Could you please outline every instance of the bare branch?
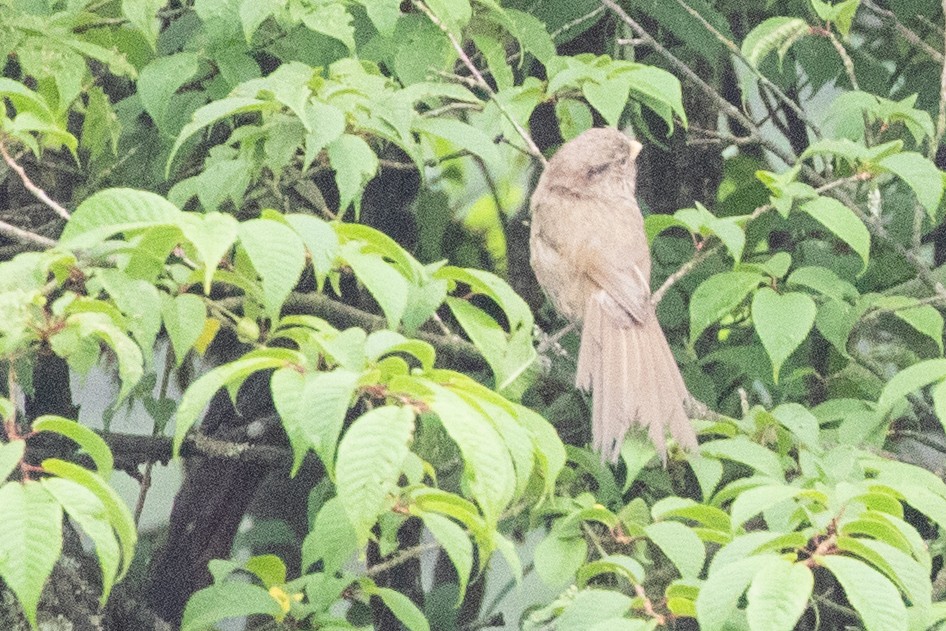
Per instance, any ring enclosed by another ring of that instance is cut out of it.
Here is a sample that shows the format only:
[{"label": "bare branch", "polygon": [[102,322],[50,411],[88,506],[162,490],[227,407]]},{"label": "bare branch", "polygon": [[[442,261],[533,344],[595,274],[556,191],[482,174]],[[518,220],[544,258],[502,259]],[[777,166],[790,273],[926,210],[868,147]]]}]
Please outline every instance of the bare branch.
[{"label": "bare branch", "polygon": [[7,150],[4,142],[0,139],[0,153],[7,164],[12,170],[16,172],[25,187],[31,194],[66,220],[70,219],[70,214],[64,207],[53,200],[47,195],[45,191],[33,183],[24,170],[9,154]]}]

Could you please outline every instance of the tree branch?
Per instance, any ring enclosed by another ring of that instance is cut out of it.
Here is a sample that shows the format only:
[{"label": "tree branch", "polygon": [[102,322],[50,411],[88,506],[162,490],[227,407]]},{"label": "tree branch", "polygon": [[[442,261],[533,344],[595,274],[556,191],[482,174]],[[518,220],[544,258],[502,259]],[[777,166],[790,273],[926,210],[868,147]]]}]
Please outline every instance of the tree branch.
[{"label": "tree branch", "polygon": [[9,154],[4,141],[0,138],[0,154],[9,167],[18,175],[24,186],[31,194],[55,212],[61,217],[67,220],[70,218],[69,212],[62,206],[50,198],[45,191],[33,183],[24,170]]}]

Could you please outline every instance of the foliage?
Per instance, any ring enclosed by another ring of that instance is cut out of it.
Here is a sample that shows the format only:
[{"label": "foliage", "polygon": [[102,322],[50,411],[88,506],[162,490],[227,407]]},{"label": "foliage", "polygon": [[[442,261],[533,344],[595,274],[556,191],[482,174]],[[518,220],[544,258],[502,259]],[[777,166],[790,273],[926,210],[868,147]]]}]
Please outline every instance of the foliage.
[{"label": "foliage", "polygon": [[[946,371],[943,349],[944,178],[940,148],[946,126],[941,7],[932,1],[802,0],[756,7],[689,0],[632,3],[506,0],[43,1],[0,4],[0,38],[8,64],[0,84],[0,136],[9,202],[0,219],[0,362],[6,383],[0,403],[0,576],[33,628],[43,616],[45,589],[76,525],[94,545],[102,605],[115,602],[114,585],[135,581],[132,562],[142,551],[135,517],[110,485],[111,473],[174,458],[234,460],[277,452],[286,478],[316,466],[304,535],[282,557],[261,549],[245,560],[212,560],[209,581],[179,612],[183,629],[205,629],[227,618],[251,616],[277,628],[363,628],[393,620],[409,629],[486,627],[497,621],[497,605],[482,600],[501,557],[517,585],[534,572],[556,595],[535,598],[521,617],[499,622],[527,629],[928,629],[946,621],[944,578]],[[714,411],[698,414],[699,456],[673,451],[665,469],[641,437],[630,435],[614,468],[583,447],[588,415],[572,387],[576,335],[553,341],[541,330],[562,324],[538,302],[523,263],[519,211],[529,194],[528,173],[558,144],[594,125],[630,126],[649,143],[641,170],[642,199],[656,208],[683,184],[657,170],[711,142],[713,157],[686,177],[711,182],[706,196],[645,218],[655,262],[654,301],[692,393]],[[212,443],[199,425],[203,412],[258,380],[266,386],[254,397],[271,401],[284,439],[268,442],[247,428],[238,441]],[[101,430],[43,406],[58,397],[70,404],[69,381],[44,381],[46,365],[63,360],[73,377],[109,370],[118,385]],[[140,403],[164,452],[136,449],[109,425],[113,416]],[[421,564],[436,571],[435,586],[421,581]]]}]

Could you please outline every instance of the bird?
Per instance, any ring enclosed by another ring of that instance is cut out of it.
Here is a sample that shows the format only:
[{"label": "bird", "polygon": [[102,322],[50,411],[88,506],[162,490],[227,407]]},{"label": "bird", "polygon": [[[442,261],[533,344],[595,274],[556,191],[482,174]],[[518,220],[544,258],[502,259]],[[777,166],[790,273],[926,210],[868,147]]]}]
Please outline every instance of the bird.
[{"label": "bird", "polygon": [[651,260],[642,214],[636,199],[636,159],[643,145],[614,128],[590,128],[562,145],[547,164],[531,197],[530,261],[537,280],[559,313],[573,323],[582,325],[576,373],[576,387],[591,394],[592,445],[605,461],[616,462],[626,435],[632,426],[643,427],[665,465],[667,432],[687,452],[697,451],[697,436],[686,411],[691,397],[657,318],[650,291]]}]

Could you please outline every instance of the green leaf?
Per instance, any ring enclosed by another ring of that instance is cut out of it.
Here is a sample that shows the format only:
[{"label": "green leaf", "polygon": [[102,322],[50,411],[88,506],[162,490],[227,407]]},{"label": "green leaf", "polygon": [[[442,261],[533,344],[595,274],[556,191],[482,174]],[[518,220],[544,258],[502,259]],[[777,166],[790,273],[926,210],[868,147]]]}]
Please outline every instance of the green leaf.
[{"label": "green leaf", "polygon": [[844,590],[845,595],[852,606],[861,616],[866,631],[907,631],[907,611],[897,589],[891,581],[870,566],[858,560],[836,555],[814,557],[818,563],[833,573]]},{"label": "green leaf", "polygon": [[469,537],[463,528],[450,519],[435,513],[423,512],[420,516],[425,526],[444,550],[456,569],[459,581],[459,591],[458,606],[465,597],[466,589],[472,570],[474,561],[473,548]]},{"label": "green leaf", "polygon": [[630,78],[620,75],[616,77],[605,79],[600,82],[586,81],[581,86],[582,92],[588,101],[601,115],[609,126],[616,127],[627,103],[630,89]]},{"label": "green leaf", "polygon": [[495,524],[501,512],[514,496],[515,474],[510,455],[497,431],[487,417],[451,390],[428,380],[420,380],[432,393],[432,399],[427,402],[431,410],[437,414],[446,432],[459,448],[464,462],[464,476],[470,492],[479,505],[488,523]]},{"label": "green leaf", "polygon": [[752,315],[755,328],[772,362],[774,379],[777,384],[781,365],[807,337],[814,323],[817,310],[815,303],[808,295],[800,293],[779,294],[767,286],[756,291],[752,304]]},{"label": "green leaf", "polygon": [[[562,98],[555,102],[555,112],[559,125],[560,133],[565,141],[571,140],[594,125],[592,113],[586,104],[576,99]],[[659,217],[665,217],[665,215],[653,215],[646,218]]]},{"label": "green leaf", "polygon": [[259,614],[275,618],[283,616],[283,612],[278,602],[271,596],[267,590],[257,585],[235,581],[225,581],[200,590],[193,594],[187,602],[181,623],[181,631],[202,631],[225,619]]},{"label": "green leaf", "polygon": [[792,631],[806,608],[814,586],[814,577],[810,569],[802,563],[794,563],[779,557],[768,560],[752,581],[747,594],[748,604],[746,611],[750,629],[762,631]]},{"label": "green leaf", "polygon": [[303,242],[294,230],[280,221],[265,219],[253,219],[240,224],[239,230],[240,242],[261,279],[265,306],[269,317],[275,321],[279,316],[285,300],[296,286],[305,267],[306,257]]},{"label": "green leaf", "polygon": [[365,592],[379,597],[385,605],[405,627],[411,631],[429,631],[430,625],[422,611],[406,596],[390,588],[373,586],[369,588],[365,585],[365,581],[361,581]]},{"label": "green leaf", "polygon": [[766,566],[776,555],[760,555],[745,558],[725,565],[717,569],[712,567],[707,579],[701,587],[696,602],[697,617],[701,631],[722,631],[736,610],[740,599],[750,583],[760,570]]},{"label": "green leaf", "polygon": [[585,587],[592,578],[607,573],[615,574],[624,578],[634,585],[642,585],[645,577],[645,571],[642,565],[636,560],[625,555],[611,554],[586,564],[582,566],[577,575],[576,582],[579,587]]},{"label": "green leaf", "polygon": [[72,215],[64,230],[60,239],[60,245],[73,249],[79,249],[91,247],[118,233],[143,228],[151,227],[157,224],[174,224],[179,218],[182,212],[171,203],[156,194],[145,191],[123,188],[113,188],[95,193],[82,202]]},{"label": "green leaf", "polygon": [[341,2],[329,2],[319,5],[309,5],[307,10],[302,14],[302,22],[310,29],[341,41],[352,54],[355,50],[354,29],[352,22],[352,17]]},{"label": "green leaf", "polygon": [[138,95],[145,110],[160,130],[169,135],[178,130],[172,127],[176,118],[172,113],[169,120],[169,109],[172,105],[172,98],[182,86],[189,82],[199,70],[199,60],[197,54],[192,52],[181,52],[171,55],[157,57],[141,70],[137,83]]},{"label": "green leaf", "polygon": [[809,32],[809,26],[805,21],[799,18],[785,17],[773,17],[764,21],[749,32],[746,36],[741,47],[741,52],[751,66],[758,67],[761,61],[774,50],[778,50],[780,62],[789,47],[800,38]]},{"label": "green leaf", "polygon": [[662,521],[648,525],[644,529],[648,537],[670,560],[684,578],[697,578],[702,571],[706,556],[705,548],[702,541],[692,529],[676,521]]},{"label": "green leaf", "polygon": [[142,352],[138,345],[113,322],[112,318],[104,313],[90,312],[72,313],[66,320],[67,327],[75,329],[81,339],[96,338],[104,342],[112,349],[118,361],[118,369],[121,386],[118,396],[119,401],[123,400],[140,380],[144,373]]},{"label": "green leaf", "polygon": [[69,516],[95,544],[95,550],[102,573],[102,593],[99,605],[103,607],[120,572],[121,552],[105,505],[94,493],[84,486],[74,481],[62,478],[48,477],[41,481],[46,490],[58,501]]},{"label": "green leaf", "polygon": [[546,585],[553,587],[559,587],[574,581],[577,573],[587,559],[588,551],[587,541],[581,535],[568,533],[559,533],[554,529],[536,546],[534,560],[535,570]]},{"label": "green leaf", "polygon": [[621,70],[621,75],[626,76],[630,81],[630,97],[639,101],[646,105],[661,117],[667,125],[671,133],[674,128],[674,122],[672,114],[676,114],[686,128],[688,122],[682,100],[682,88],[678,78],[665,70],[652,66],[640,64],[633,64]]},{"label": "green leaf", "polygon": [[339,240],[337,234],[327,222],[316,217],[300,214],[290,214],[285,216],[286,222],[295,230],[302,240],[309,254],[316,278],[318,292],[322,290],[325,279],[334,267],[336,257],[339,250]]},{"label": "green leaf", "polygon": [[859,294],[857,289],[850,283],[841,279],[834,271],[825,267],[815,266],[797,268],[787,279],[787,284],[803,286],[813,290],[827,297],[840,302],[857,298]]},{"label": "green leaf", "polygon": [[307,126],[307,133],[305,139],[305,150],[302,167],[303,171],[307,171],[315,159],[324,148],[338,139],[344,133],[346,126],[345,114],[335,106],[311,99],[305,106],[305,114],[303,121]]},{"label": "green leaf", "polygon": [[851,247],[862,259],[866,268],[870,254],[870,235],[866,227],[851,210],[835,199],[824,197],[819,197],[803,204],[800,209],[810,215],[836,236]]},{"label": "green leaf", "polygon": [[8,443],[4,443],[0,444],[0,484],[1,486],[19,465],[23,458],[25,451],[26,444],[24,440],[15,440]]},{"label": "green leaf", "polygon": [[269,17],[274,13],[282,8],[286,5],[287,0],[242,0],[239,9],[239,14],[244,36],[247,42],[250,43],[259,26]]},{"label": "green leaf", "polygon": [[400,8],[400,0],[355,0],[364,6],[369,18],[379,33],[385,36],[389,36],[393,35],[398,19],[401,15]]},{"label": "green leaf", "polygon": [[305,366],[305,358],[299,352],[277,348],[267,348],[249,352],[237,360],[220,366],[203,375],[186,390],[181,398],[177,411],[173,450],[175,457],[179,454],[184,438],[214,394],[225,385],[242,382],[248,376],[259,371],[293,365]]},{"label": "green leaf", "polygon": [[335,474],[338,493],[362,545],[367,541],[371,528],[387,505],[392,502],[414,430],[415,412],[409,408],[386,406],[369,411],[354,421],[339,443]]},{"label": "green leaf", "polygon": [[610,625],[619,619],[623,619],[633,604],[632,599],[620,592],[598,589],[585,589],[578,592],[572,600],[566,606],[555,622],[555,630],[560,631],[587,631],[593,624],[606,622]]},{"label": "green leaf", "polygon": [[925,567],[908,553],[886,542],[863,537],[840,536],[837,543],[839,549],[857,556],[870,563],[887,576],[908,598],[912,606],[927,609],[931,606],[932,590],[929,567]]},{"label": "green leaf", "polygon": [[388,262],[379,254],[370,251],[358,243],[350,242],[341,247],[341,259],[351,267],[359,281],[365,286],[378,303],[385,315],[391,329],[397,329],[408,306],[409,283],[393,264]]},{"label": "green leaf", "polygon": [[307,569],[317,562],[322,560],[324,572],[334,574],[343,568],[361,548],[357,535],[347,515],[341,498],[336,496],[325,502],[316,516],[311,530],[304,540],[302,547],[302,557],[303,569]]},{"label": "green leaf", "polygon": [[204,267],[203,289],[205,294],[209,295],[213,277],[221,260],[230,250],[238,236],[239,224],[232,215],[214,212],[204,214],[190,213],[183,213],[178,224],[184,237],[193,245],[197,252],[199,261]]},{"label": "green leaf", "polygon": [[926,210],[930,220],[936,222],[936,213],[943,195],[943,173],[927,158],[917,152],[903,152],[888,156],[879,162],[879,166],[893,173],[902,179],[915,193],[918,201]]},{"label": "green leaf", "polygon": [[734,500],[730,510],[733,526],[741,526],[756,515],[795,497],[801,493],[802,489],[784,485],[768,484],[742,491]]},{"label": "green leaf", "polygon": [[54,415],[43,415],[35,420],[32,425],[33,432],[50,431],[66,437],[73,441],[92,458],[98,474],[104,480],[108,480],[113,470],[114,462],[112,454],[106,442],[95,432],[89,428],[75,421]]},{"label": "green leaf", "polygon": [[35,629],[37,608],[43,588],[61,552],[62,546],[62,510],[59,504],[39,482],[31,481],[25,483],[9,482],[0,487],[0,504],[3,508],[0,518],[0,529],[4,535],[0,539],[0,578],[16,595],[31,626]]},{"label": "green leaf", "polygon": [[297,471],[310,444],[316,452],[331,475],[334,470],[335,449],[349,408],[353,401],[360,374],[340,368],[330,372],[307,373],[301,374],[293,368],[285,368],[274,372],[271,383],[274,403],[293,446],[294,455],[293,474]]},{"label": "green leaf", "polygon": [[[126,326],[142,350],[152,350],[161,326],[161,298],[158,291],[153,284],[145,281],[132,279],[129,275],[121,271],[112,269],[103,269],[96,272],[96,278],[123,314],[127,317]],[[152,355],[149,351],[145,356],[145,361],[150,366]]]},{"label": "green leaf", "polygon": [[900,371],[886,384],[878,401],[879,414],[885,415],[889,413],[894,404],[905,398],[908,394],[933,383],[943,380],[946,376],[946,359],[933,359],[919,362]]},{"label": "green leaf", "polygon": [[96,474],[76,464],[58,459],[50,458],[41,462],[41,467],[49,473],[64,479],[73,481],[93,493],[105,508],[104,517],[117,534],[122,556],[122,565],[116,580],[121,580],[129,570],[134,554],[137,541],[137,530],[130,510],[112,487]]},{"label": "green leaf", "polygon": [[448,30],[455,36],[462,39],[461,29],[471,20],[472,14],[472,8],[469,0],[430,0],[426,3],[432,13],[440,19]]},{"label": "green leaf", "polygon": [[499,151],[491,138],[483,131],[459,120],[448,118],[431,117],[429,118],[419,118],[414,121],[413,129],[446,140],[460,149],[464,149],[483,159],[487,167],[497,167],[501,165],[501,159]]},{"label": "green leaf", "polygon": [[172,298],[163,293],[161,315],[175,355],[176,365],[180,366],[190,350],[201,336],[207,318],[206,311],[206,306],[201,298],[193,294],[181,294]]},{"label": "green leaf", "polygon": [[725,272],[708,277],[693,293],[690,303],[690,340],[693,345],[703,332],[711,325],[717,322],[743,303],[746,297],[764,281],[764,276],[754,272]]},{"label": "green leaf", "polygon": [[730,460],[744,464],[775,480],[784,480],[784,472],[777,455],[772,451],[752,441],[747,436],[738,436],[734,438],[715,440],[701,444],[701,454],[708,456]]},{"label": "green leaf", "polygon": [[350,205],[354,202],[356,219],[360,214],[361,195],[366,185],[377,173],[379,164],[377,156],[368,144],[361,137],[349,134],[344,134],[327,146],[327,150],[330,163],[336,174],[336,181],[339,193],[339,217],[343,216]]},{"label": "green leaf", "polygon": [[785,427],[794,434],[801,445],[816,452],[821,450],[820,426],[817,418],[804,407],[796,403],[785,403],[772,410],[771,414]]},{"label": "green leaf", "polygon": [[280,106],[277,102],[245,97],[228,97],[210,103],[197,109],[192,116],[191,120],[180,132],[170,153],[166,167],[166,174],[170,173],[170,168],[173,160],[181,146],[193,135],[198,131],[223,119],[239,114],[251,112],[259,112],[276,109]]}]

